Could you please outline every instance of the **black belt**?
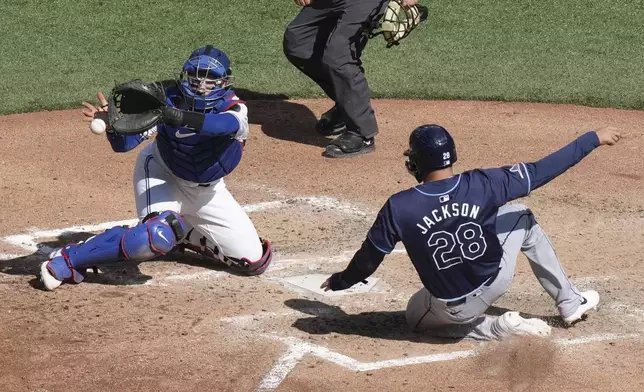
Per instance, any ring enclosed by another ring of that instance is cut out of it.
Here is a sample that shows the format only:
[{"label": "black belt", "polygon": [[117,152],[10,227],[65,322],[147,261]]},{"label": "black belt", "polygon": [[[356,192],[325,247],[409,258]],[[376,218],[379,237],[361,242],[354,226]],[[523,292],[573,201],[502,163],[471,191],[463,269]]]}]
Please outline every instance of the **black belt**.
[{"label": "black belt", "polygon": [[198,184],[198,186],[203,187],[207,187],[211,186],[211,183],[204,183],[202,184]]},{"label": "black belt", "polygon": [[[462,304],[466,302],[467,298],[467,295],[463,297],[462,298],[451,301],[446,302],[446,306],[449,307],[457,306]],[[499,268],[494,275],[489,278],[483,285],[483,286],[488,287],[492,284],[498,275],[501,269]]]}]

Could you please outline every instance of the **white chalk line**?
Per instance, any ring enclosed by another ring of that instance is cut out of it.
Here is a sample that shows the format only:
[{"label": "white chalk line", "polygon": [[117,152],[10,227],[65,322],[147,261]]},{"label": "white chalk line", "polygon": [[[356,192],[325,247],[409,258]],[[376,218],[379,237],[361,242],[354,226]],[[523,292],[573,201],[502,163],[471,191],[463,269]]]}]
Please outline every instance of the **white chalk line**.
[{"label": "white chalk line", "polygon": [[612,340],[623,340],[639,338],[642,335],[638,333],[621,334],[617,334],[607,333],[605,334],[599,334],[583,337],[566,339],[566,338],[559,339],[555,339],[554,342],[559,345],[564,346],[570,346],[584,344],[588,343],[605,341]]},{"label": "white chalk line", "polygon": [[247,326],[256,321],[269,318],[278,318],[292,316],[301,316],[302,314],[306,314],[314,316],[329,315],[334,314],[337,310],[326,308],[303,308],[299,310],[290,309],[277,312],[266,312],[244,315],[225,317],[220,319],[221,322],[233,324],[236,326],[241,327]]},{"label": "white chalk line", "polygon": [[167,286],[168,284],[162,282],[182,282],[198,280],[201,281],[206,281],[220,278],[230,275],[222,271],[212,270],[207,270],[207,271],[185,274],[175,274],[167,276],[159,277],[146,281],[143,285],[163,286]]},{"label": "white chalk line", "polygon": [[283,356],[278,359],[273,367],[262,379],[256,390],[258,392],[266,392],[275,390],[304,357],[305,355],[309,353],[305,347],[291,346]]},{"label": "white chalk line", "polygon": [[23,257],[23,256],[19,254],[5,253],[0,253],[0,261],[4,261],[18,258]]},{"label": "white chalk line", "polygon": [[[372,362],[362,362],[346,355],[335,352],[325,347],[321,346],[292,337],[283,337],[275,335],[264,335],[265,337],[282,342],[288,346],[287,353],[277,360],[272,368],[262,380],[256,390],[265,392],[275,390],[302,359],[307,355],[312,355],[354,372],[364,372],[396,367],[447,361],[480,355],[482,351],[473,349],[439,353],[433,354]],[[565,347],[603,341],[632,339],[640,337],[640,334],[601,334],[578,338],[568,339],[556,339],[552,341],[556,344]]]},{"label": "white chalk line", "polygon": [[108,229],[115,226],[128,225],[136,224],[138,221],[137,219],[114,221],[91,225],[81,225],[58,229],[46,230],[40,230],[36,229],[26,234],[12,235],[2,238],[3,241],[10,244],[21,248],[29,252],[42,254],[51,252],[54,248],[47,246],[39,246],[36,241],[36,240],[40,238],[57,237],[65,233],[84,232],[94,232]]},{"label": "white chalk line", "polygon": [[[108,229],[115,226],[128,225],[128,226],[138,224],[138,219],[113,221],[89,225],[78,225],[60,229],[44,230],[34,229],[25,234],[11,235],[1,238],[1,240],[7,243],[21,248],[28,252],[41,254],[48,253],[55,249],[51,247],[43,245],[38,245],[37,238],[57,237],[65,233],[84,232],[95,232]],[[265,210],[287,208],[299,205],[308,205],[320,208],[327,208],[341,213],[345,215],[363,217],[369,216],[370,212],[366,212],[359,207],[336,198],[323,196],[312,196],[310,197],[296,197],[283,200],[270,201],[244,205],[242,207],[245,212],[259,212]]]}]

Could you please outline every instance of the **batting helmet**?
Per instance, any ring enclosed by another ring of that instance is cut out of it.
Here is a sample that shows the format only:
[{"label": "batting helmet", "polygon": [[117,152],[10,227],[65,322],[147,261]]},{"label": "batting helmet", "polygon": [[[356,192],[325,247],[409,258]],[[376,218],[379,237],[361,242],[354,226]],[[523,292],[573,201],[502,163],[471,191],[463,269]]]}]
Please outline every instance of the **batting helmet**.
[{"label": "batting helmet", "polygon": [[436,170],[452,166],[457,160],[455,144],[453,139],[446,129],[439,125],[431,124],[421,126],[412,131],[409,141],[409,149],[404,153],[407,158],[405,163],[408,171],[416,178],[418,182],[422,182],[429,173]]},{"label": "batting helmet", "polygon": [[184,64],[180,76],[179,87],[187,103],[191,110],[206,112],[212,110],[216,105],[218,100],[224,97],[228,89],[232,84],[230,61],[226,53],[210,45],[195,50]]}]

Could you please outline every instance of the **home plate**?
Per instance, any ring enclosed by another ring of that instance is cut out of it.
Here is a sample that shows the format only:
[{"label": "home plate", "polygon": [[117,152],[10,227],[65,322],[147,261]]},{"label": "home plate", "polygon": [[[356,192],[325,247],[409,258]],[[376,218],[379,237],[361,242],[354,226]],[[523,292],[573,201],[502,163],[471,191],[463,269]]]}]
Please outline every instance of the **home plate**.
[{"label": "home plate", "polygon": [[336,291],[328,291],[326,292],[322,289],[320,287],[330,275],[322,274],[310,274],[306,275],[295,276],[282,279],[285,282],[297,288],[302,289],[321,296],[332,297],[348,295],[360,293],[365,293],[371,291],[374,286],[379,282],[379,278],[370,278],[366,279],[367,283],[359,283],[346,290]]}]

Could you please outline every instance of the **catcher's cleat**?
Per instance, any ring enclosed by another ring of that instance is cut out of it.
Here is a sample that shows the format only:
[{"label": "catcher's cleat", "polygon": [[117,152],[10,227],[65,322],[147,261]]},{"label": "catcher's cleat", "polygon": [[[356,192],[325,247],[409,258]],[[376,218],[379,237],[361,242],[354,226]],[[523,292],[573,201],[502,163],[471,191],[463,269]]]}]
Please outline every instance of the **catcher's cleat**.
[{"label": "catcher's cleat", "polygon": [[325,156],[331,158],[342,158],[355,156],[365,154],[375,150],[375,142],[374,138],[365,139],[361,135],[352,131],[347,131],[329,143],[326,147]]},{"label": "catcher's cleat", "polygon": [[321,116],[320,120],[317,122],[316,127],[317,132],[325,136],[334,136],[339,135],[343,133],[347,130],[347,126],[341,118],[341,114],[337,106],[333,106],[332,108],[323,114]]},{"label": "catcher's cleat", "polygon": [[56,279],[52,273],[47,268],[51,261],[51,259],[42,263],[40,267],[40,280],[44,288],[48,291],[53,291],[62,284],[62,280]]},{"label": "catcher's cleat", "polygon": [[586,312],[592,309],[596,309],[599,302],[599,293],[593,290],[589,290],[581,293],[583,299],[578,309],[572,314],[566,317],[562,317],[567,326],[572,324],[576,321],[580,320]]}]

